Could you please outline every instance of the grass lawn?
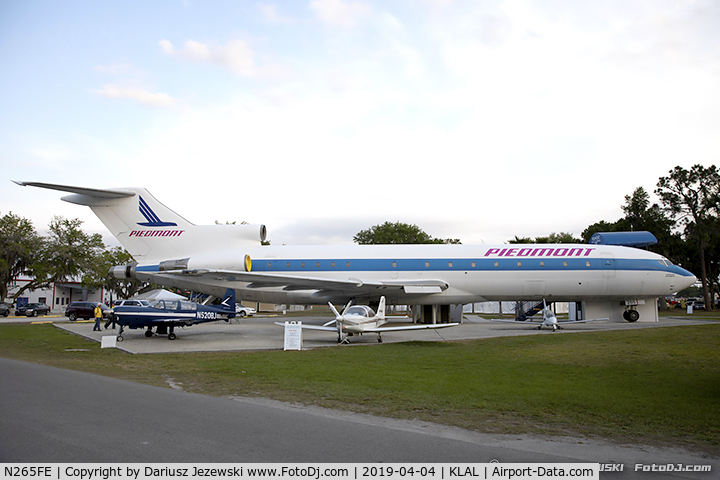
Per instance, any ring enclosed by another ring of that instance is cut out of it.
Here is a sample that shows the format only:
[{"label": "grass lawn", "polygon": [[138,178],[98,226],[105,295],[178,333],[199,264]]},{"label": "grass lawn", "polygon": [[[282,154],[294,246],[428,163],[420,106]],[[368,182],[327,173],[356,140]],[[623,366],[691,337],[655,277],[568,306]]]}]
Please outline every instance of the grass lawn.
[{"label": "grass lawn", "polygon": [[130,355],[115,349],[101,349],[98,344],[47,325],[0,325],[0,356],[100,374],[166,387],[170,379],[187,391],[220,396],[257,396],[401,418],[426,420],[485,432],[559,434],[598,436],[617,441],[688,447],[720,455],[720,324],[649,329],[497,338],[460,342],[415,342],[344,348],[327,348],[297,352],[236,352]]}]

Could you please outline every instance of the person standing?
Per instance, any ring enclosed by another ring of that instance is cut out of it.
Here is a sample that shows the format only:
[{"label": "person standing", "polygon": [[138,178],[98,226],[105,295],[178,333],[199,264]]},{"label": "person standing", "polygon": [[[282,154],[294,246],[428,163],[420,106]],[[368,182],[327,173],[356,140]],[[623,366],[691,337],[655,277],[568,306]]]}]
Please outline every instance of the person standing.
[{"label": "person standing", "polygon": [[100,304],[101,303],[97,303],[94,310],[95,321],[95,325],[94,326],[93,331],[101,331],[100,323],[102,319],[102,310]]}]

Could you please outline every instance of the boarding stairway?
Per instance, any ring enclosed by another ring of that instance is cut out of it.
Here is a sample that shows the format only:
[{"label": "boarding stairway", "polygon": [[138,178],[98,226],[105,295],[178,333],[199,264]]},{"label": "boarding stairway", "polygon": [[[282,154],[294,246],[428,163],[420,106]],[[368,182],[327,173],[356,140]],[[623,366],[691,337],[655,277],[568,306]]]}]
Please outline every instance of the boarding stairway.
[{"label": "boarding stairway", "polygon": [[[517,321],[525,321],[529,318],[543,311],[544,305],[544,300],[539,301],[520,301],[516,302],[515,311],[516,312],[515,319]],[[548,302],[548,307],[553,304]]]}]

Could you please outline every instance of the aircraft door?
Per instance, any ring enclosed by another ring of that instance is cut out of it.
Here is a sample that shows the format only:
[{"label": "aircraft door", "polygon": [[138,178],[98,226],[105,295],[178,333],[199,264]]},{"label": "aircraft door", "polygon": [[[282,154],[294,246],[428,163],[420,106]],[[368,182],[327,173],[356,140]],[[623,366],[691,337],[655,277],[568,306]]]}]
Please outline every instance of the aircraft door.
[{"label": "aircraft door", "polygon": [[616,261],[611,252],[601,252],[600,256],[602,264],[601,266],[602,272],[602,283],[604,284],[606,293],[610,294],[614,293],[614,282],[616,274]]}]

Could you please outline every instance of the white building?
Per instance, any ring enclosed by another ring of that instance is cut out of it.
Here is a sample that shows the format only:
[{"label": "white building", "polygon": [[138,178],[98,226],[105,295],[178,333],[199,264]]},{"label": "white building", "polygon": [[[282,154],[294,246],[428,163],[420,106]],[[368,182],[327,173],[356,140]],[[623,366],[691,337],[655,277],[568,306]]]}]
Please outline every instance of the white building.
[{"label": "white building", "polygon": [[[58,282],[45,289],[29,290],[22,293],[15,301],[15,305],[22,305],[30,303],[44,303],[51,307],[54,313],[62,313],[70,302],[75,301],[91,301],[108,303],[110,299],[110,294],[102,288],[98,289],[83,287],[79,281]],[[29,278],[20,278],[10,285],[8,297],[4,301],[11,304],[13,295],[24,285],[31,281]]]}]

